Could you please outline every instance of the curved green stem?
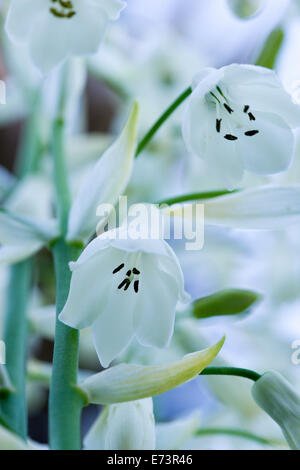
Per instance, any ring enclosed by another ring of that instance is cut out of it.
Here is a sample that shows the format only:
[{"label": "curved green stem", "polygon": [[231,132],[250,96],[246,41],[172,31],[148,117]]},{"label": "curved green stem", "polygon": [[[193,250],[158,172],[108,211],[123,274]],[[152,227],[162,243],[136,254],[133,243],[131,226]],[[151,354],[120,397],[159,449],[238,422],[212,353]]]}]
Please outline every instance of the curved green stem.
[{"label": "curved green stem", "polygon": [[159,205],[171,205],[178,204],[183,202],[187,202],[199,200],[203,200],[215,198],[225,195],[229,195],[234,193],[238,191],[238,190],[229,191],[227,190],[219,190],[217,191],[212,191],[186,194],[168,198],[161,200],[156,203]]},{"label": "curved green stem", "polygon": [[200,375],[217,375],[236,376],[246,378],[255,382],[260,378],[262,378],[260,374],[254,371],[248,369],[231,367],[207,367],[202,371]]},{"label": "curved green stem", "polygon": [[254,441],[258,443],[263,445],[267,445],[271,446],[280,444],[280,443],[257,435],[250,432],[237,429],[225,428],[203,428],[196,431],[196,436],[220,435],[226,435],[230,436],[243,438]]},{"label": "curved green stem", "polygon": [[179,106],[185,101],[187,97],[191,95],[192,91],[192,87],[188,87],[167,109],[154,124],[142,139],[139,144],[137,148],[136,154],[136,158],[148,144],[153,137],[162,125]]},{"label": "curved green stem", "polygon": [[27,433],[27,418],[25,380],[25,376],[27,349],[27,321],[26,316],[27,304],[30,291],[31,273],[31,260],[26,260],[11,267],[11,277],[8,290],[8,296],[5,320],[4,339],[6,346],[6,368],[15,391],[14,393],[8,393],[5,397],[1,399],[0,406],[1,416],[10,429],[24,439],[26,439]]}]

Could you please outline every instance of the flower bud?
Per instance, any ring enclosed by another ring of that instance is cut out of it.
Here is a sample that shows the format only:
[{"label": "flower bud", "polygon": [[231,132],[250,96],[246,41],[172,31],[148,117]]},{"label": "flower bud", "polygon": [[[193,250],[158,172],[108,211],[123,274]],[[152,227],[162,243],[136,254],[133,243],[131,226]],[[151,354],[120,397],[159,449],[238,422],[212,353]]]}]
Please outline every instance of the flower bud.
[{"label": "flower bud", "polygon": [[271,371],[265,373],[254,385],[252,388],[252,395],[257,404],[280,426],[285,437],[291,449],[296,450],[300,450],[300,397],[286,380],[286,379],[276,372]]},{"label": "flower bud", "polygon": [[89,403],[100,404],[107,404],[131,401],[154,396],[163,393],[176,387],[190,380],[198,375],[209,364],[210,364],[220,351],[225,341],[225,336],[218,343],[207,349],[186,355],[181,360],[157,366],[145,366],[129,364],[121,364],[110,368],[102,372],[93,375],[80,384],[80,388],[87,396]]}]

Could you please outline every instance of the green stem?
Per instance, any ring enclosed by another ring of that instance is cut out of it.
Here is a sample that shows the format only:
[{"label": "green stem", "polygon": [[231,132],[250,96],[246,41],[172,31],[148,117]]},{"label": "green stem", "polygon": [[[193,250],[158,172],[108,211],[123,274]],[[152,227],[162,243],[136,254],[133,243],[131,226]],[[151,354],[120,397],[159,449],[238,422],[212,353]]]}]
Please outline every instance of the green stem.
[{"label": "green stem", "polygon": [[251,440],[259,443],[263,445],[268,445],[270,446],[280,444],[270,439],[267,439],[257,435],[250,432],[237,429],[225,428],[204,428],[200,429],[196,432],[196,436],[219,435],[226,435],[243,438]]},{"label": "green stem", "polygon": [[[80,424],[82,408],[85,404],[84,398],[76,388],[77,380],[79,341],[79,331],[71,328],[60,322],[57,317],[56,327],[52,376],[51,381],[49,407],[50,444],[52,449],[63,450],[79,450],[81,447],[81,437]],[[62,238],[53,245],[52,250],[54,258],[56,277],[56,300],[57,316],[63,308],[68,296],[71,274],[68,264],[70,260],[76,260],[81,250],[76,246],[68,246]]]},{"label": "green stem", "polygon": [[284,38],[284,31],[280,27],[273,30],[268,37],[266,41],[262,51],[256,62],[256,65],[264,67],[271,69],[274,69],[278,55],[280,51]]},{"label": "green stem", "polygon": [[26,315],[27,303],[30,290],[31,270],[31,260],[26,260],[11,267],[11,277],[8,290],[8,299],[5,319],[4,338],[6,346],[6,368],[16,393],[9,393],[6,397],[1,400],[1,415],[11,430],[26,440],[27,434],[27,419],[25,381],[25,376],[27,349],[27,322]]},{"label": "green stem", "polygon": [[77,259],[81,251],[81,247],[67,244],[65,240],[67,229],[70,206],[70,195],[65,160],[64,144],[65,108],[67,92],[68,70],[66,65],[62,81],[61,92],[58,113],[53,125],[54,178],[57,198],[57,207],[62,237],[53,244],[52,251],[54,258],[56,281],[56,308],[57,314],[53,361],[53,368],[50,388],[49,409],[49,422],[50,444],[51,448],[59,450],[77,450],[81,448],[81,432],[80,427],[81,411],[84,404],[84,398],[76,388],[77,380],[79,345],[79,331],[66,326],[57,319],[66,302],[70,286],[71,274],[68,263]]},{"label": "green stem", "polygon": [[59,114],[56,118],[53,125],[53,146],[54,168],[54,175],[57,197],[57,211],[62,235],[65,235],[67,230],[68,217],[71,203],[67,172],[64,155],[65,155],[64,142],[65,142],[64,135],[64,131],[65,123],[63,115]]},{"label": "green stem", "polygon": [[171,205],[178,204],[184,202],[188,202],[198,200],[203,200],[210,199],[218,197],[225,195],[229,195],[234,193],[238,191],[236,190],[232,191],[224,190],[220,190],[218,191],[212,191],[196,193],[193,193],[177,196],[164,199],[157,202],[158,205]]},{"label": "green stem", "polygon": [[[27,321],[26,314],[28,301],[30,293],[30,286],[32,270],[32,261],[29,259],[12,266],[8,291],[5,318],[4,338],[6,346],[6,359],[7,365],[6,369],[15,391],[12,393],[8,393],[1,399],[0,406],[0,412],[2,420],[11,430],[25,439],[27,438],[27,417],[26,394],[25,386],[26,382],[27,331]],[[19,156],[19,163],[16,170],[17,176],[21,179],[25,177],[33,171],[37,153],[37,140],[36,131],[39,97],[36,96],[33,111],[26,126],[22,144],[21,144]]]},{"label": "green stem", "polygon": [[161,116],[154,124],[151,128],[142,139],[139,144],[137,148],[136,154],[136,158],[148,144],[153,137],[162,125],[179,106],[186,100],[188,96],[190,96],[193,88],[189,87],[173,102]]},{"label": "green stem", "polygon": [[255,382],[260,378],[262,378],[260,374],[254,371],[248,369],[231,367],[207,367],[202,371],[200,375],[217,375],[236,376],[246,378]]}]

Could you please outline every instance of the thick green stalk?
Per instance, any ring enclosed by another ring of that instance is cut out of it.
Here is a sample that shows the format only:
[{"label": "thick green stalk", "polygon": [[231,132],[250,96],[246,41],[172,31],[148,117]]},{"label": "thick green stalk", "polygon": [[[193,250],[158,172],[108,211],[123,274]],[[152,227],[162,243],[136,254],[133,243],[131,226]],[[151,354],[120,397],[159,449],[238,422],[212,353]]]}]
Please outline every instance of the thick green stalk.
[{"label": "thick green stalk", "polygon": [[231,367],[207,367],[202,371],[200,375],[217,375],[236,376],[246,378],[255,382],[260,378],[262,378],[260,374],[254,371],[248,369]]},{"label": "thick green stalk", "polygon": [[[85,403],[83,397],[76,388],[77,380],[79,332],[63,324],[57,319],[56,326],[52,376],[51,381],[49,407],[50,443],[52,449],[63,450],[77,450],[81,448],[81,433],[80,428],[81,410]],[[63,238],[55,243],[52,249],[54,258],[56,277],[56,301],[57,315],[60,313],[67,299],[71,277],[71,273],[68,264],[72,260],[76,260],[82,248],[68,246]]]},{"label": "thick green stalk", "polygon": [[148,144],[153,137],[159,129],[163,124],[180,105],[190,96],[193,88],[189,87],[178,97],[176,99],[167,109],[154,124],[142,139],[139,144],[137,148],[136,154],[136,158]]},{"label": "thick green stalk", "polygon": [[11,277],[9,285],[4,334],[4,338],[6,346],[6,368],[15,391],[14,393],[8,393],[1,401],[1,415],[4,421],[11,430],[26,440],[27,432],[27,415],[26,402],[25,379],[25,374],[27,350],[27,322],[26,313],[28,296],[30,291],[31,271],[31,262],[27,260],[13,266],[11,269]]},{"label": "thick green stalk", "polygon": [[[25,439],[27,438],[27,417],[26,394],[25,386],[26,378],[27,334],[27,322],[26,313],[29,295],[32,269],[32,261],[28,259],[11,267],[11,271],[7,297],[4,338],[6,345],[6,358],[7,366],[6,368],[15,391],[14,393],[8,393],[0,400],[0,412],[2,419],[10,429]],[[25,178],[26,176],[34,171],[36,162],[40,149],[38,142],[37,130],[39,101],[39,95],[35,96],[34,108],[30,117],[25,125],[25,132],[20,147],[19,158],[16,167],[16,173],[19,179]]]},{"label": "thick green stalk", "polygon": [[50,388],[49,411],[49,423],[50,443],[51,449],[64,450],[79,450],[81,446],[81,428],[80,424],[81,412],[84,403],[84,399],[76,387],[77,381],[79,341],[79,332],[65,325],[57,319],[66,302],[70,286],[71,274],[69,267],[69,261],[77,259],[82,247],[77,245],[68,245],[65,240],[67,229],[70,206],[70,195],[65,160],[64,139],[65,118],[64,114],[67,94],[68,69],[66,65],[61,86],[61,92],[58,113],[53,125],[53,143],[52,147],[54,162],[54,178],[57,200],[57,209],[61,233],[61,238],[52,245],[52,251],[54,258],[56,281],[56,308],[57,314],[53,362],[53,368]]}]

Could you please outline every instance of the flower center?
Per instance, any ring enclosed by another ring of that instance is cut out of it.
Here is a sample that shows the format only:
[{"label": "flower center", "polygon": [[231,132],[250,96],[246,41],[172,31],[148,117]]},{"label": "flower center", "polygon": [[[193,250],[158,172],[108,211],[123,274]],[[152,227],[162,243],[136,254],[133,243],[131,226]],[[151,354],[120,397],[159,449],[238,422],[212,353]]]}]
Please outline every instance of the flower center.
[{"label": "flower center", "polygon": [[[244,105],[239,109],[235,109],[235,105],[232,104],[223,92],[219,85],[215,90],[211,91],[208,96],[209,101],[215,103],[217,115],[216,122],[216,130],[217,134],[223,133],[224,139],[228,141],[236,141],[240,138],[232,131],[232,124],[237,129],[246,126],[245,117],[249,123],[256,121],[256,117],[251,110],[249,105]],[[244,136],[249,137],[253,137],[261,132],[257,129],[250,129],[247,127],[244,131]],[[222,132],[226,121],[226,127],[228,132]]]},{"label": "flower center", "polygon": [[72,1],[64,0],[50,0],[50,4],[55,4],[55,6],[50,7],[50,11],[55,17],[60,18],[65,18],[69,19],[76,15],[76,11],[74,9]]},{"label": "flower center", "polygon": [[[125,291],[127,291],[130,285],[133,283],[134,292],[138,294],[139,288],[139,279],[140,271],[136,267],[132,267],[126,271],[126,276],[118,286],[118,290],[122,289]],[[122,263],[113,270],[113,275],[117,274],[125,268],[125,264],[123,263]]]}]

